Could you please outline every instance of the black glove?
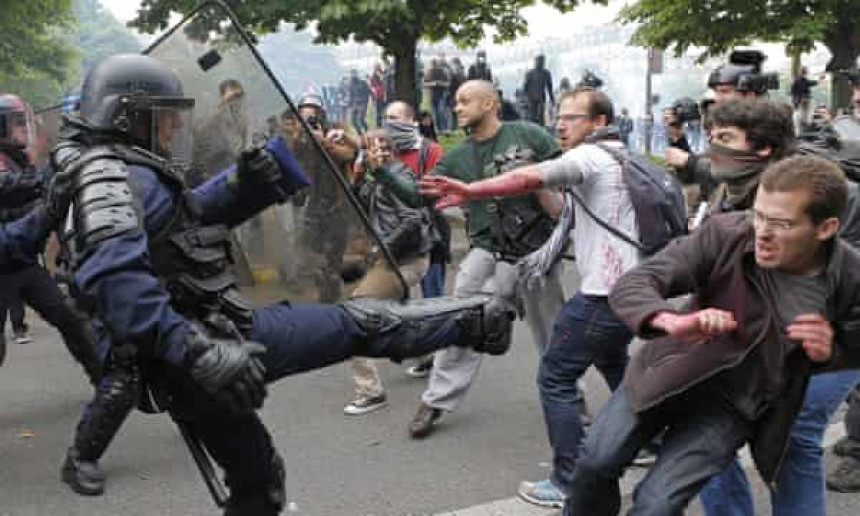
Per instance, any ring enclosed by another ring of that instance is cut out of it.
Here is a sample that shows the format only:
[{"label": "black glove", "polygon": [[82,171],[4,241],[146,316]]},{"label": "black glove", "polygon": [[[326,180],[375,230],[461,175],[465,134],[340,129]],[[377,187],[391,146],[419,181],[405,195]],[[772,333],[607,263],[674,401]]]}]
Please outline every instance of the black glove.
[{"label": "black glove", "polygon": [[72,174],[63,171],[59,171],[49,180],[44,199],[44,205],[46,214],[50,220],[51,226],[56,228],[60,224],[61,224],[67,215],[72,201],[73,185]]},{"label": "black glove", "polygon": [[240,184],[257,185],[277,185],[282,178],[282,173],[277,161],[269,151],[262,148],[256,147],[251,149],[243,151],[240,155],[237,162],[237,178]]},{"label": "black glove", "polygon": [[265,368],[256,356],[265,352],[265,347],[256,342],[222,339],[209,336],[194,328],[190,331],[186,339],[186,365],[192,377],[196,381],[208,392],[235,412],[247,412],[261,407],[266,394],[265,379]]}]

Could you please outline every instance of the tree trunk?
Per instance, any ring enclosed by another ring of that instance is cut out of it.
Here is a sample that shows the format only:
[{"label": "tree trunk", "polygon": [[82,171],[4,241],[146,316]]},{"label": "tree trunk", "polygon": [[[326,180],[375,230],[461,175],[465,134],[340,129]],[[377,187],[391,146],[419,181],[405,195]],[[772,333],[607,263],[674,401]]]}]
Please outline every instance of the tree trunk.
[{"label": "tree trunk", "polygon": [[846,74],[837,72],[857,69],[857,59],[860,54],[860,31],[855,25],[855,20],[848,20],[840,19],[828,32],[824,42],[831,53],[832,57],[827,66],[827,70],[833,73],[833,82],[831,96],[831,105],[833,109],[847,108],[851,105],[852,87]]},{"label": "tree trunk", "polygon": [[423,85],[416,84],[416,62],[417,38],[412,37],[398,42],[397,48],[390,49],[391,54],[394,56],[395,70],[396,71],[395,80],[396,100],[402,100],[407,102],[415,108],[417,114],[422,107],[416,104],[418,100],[417,95],[418,88],[423,87]]},{"label": "tree trunk", "polygon": [[802,65],[801,64],[801,52],[797,49],[790,49],[789,54],[791,59],[790,70],[790,76],[792,81],[796,80],[800,75]]}]

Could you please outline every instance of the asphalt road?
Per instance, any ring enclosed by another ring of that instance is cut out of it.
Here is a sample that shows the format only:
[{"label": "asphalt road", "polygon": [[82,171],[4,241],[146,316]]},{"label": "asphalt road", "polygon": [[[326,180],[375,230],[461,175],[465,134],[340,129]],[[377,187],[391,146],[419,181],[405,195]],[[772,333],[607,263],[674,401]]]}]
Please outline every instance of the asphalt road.
[{"label": "asphalt road", "polygon": [[[351,392],[350,372],[345,364],[281,381],[272,386],[263,415],[286,462],[290,506],[287,514],[324,516],[457,514],[462,516],[495,515],[551,515],[555,513],[512,501],[519,481],[546,478],[550,456],[535,388],[536,351],[523,324],[517,324],[514,349],[507,356],[485,360],[478,380],[458,412],[444,417],[437,432],[424,441],[412,441],[405,429],[416,407],[424,382],[403,375],[403,366],[385,363],[381,368],[390,399],[389,407],[365,417],[345,417],[341,411]],[[35,342],[24,346],[12,345],[0,375],[0,515],[28,516],[57,515],[207,515],[218,514],[177,432],[167,417],[133,414],[101,463],[109,479],[107,494],[97,498],[79,497],[59,481],[59,468],[78,415],[91,393],[79,368],[73,364],[55,332],[38,321],[34,325]],[[831,516],[860,514],[860,495],[830,495]],[[588,381],[592,405],[599,405],[607,393],[601,381],[591,374]],[[761,514],[765,514],[765,491],[758,485]],[[567,285],[576,283],[569,273]]]}]

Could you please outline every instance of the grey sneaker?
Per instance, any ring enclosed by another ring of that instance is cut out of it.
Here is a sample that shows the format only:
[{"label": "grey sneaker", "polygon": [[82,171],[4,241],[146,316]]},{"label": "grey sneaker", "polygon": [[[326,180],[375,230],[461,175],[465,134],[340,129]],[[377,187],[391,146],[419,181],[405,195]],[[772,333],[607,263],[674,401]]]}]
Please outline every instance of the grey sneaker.
[{"label": "grey sneaker", "polygon": [[387,405],[387,398],[384,393],[377,396],[368,397],[364,396],[358,397],[346,405],[343,410],[345,415],[350,415],[354,416],[359,415],[363,415],[378,410]]},{"label": "grey sneaker", "polygon": [[860,461],[852,457],[846,457],[841,459],[834,471],[827,475],[826,480],[826,485],[829,490],[844,493],[851,493],[860,492]]}]

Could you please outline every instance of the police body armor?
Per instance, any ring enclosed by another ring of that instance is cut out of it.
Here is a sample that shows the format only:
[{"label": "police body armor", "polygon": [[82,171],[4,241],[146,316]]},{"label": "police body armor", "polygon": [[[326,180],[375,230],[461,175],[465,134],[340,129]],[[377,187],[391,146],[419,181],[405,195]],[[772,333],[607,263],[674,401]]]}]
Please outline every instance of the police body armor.
[{"label": "police body armor", "polygon": [[[73,266],[86,249],[106,239],[142,228],[144,222],[139,203],[135,196],[135,181],[127,167],[134,165],[144,166],[154,171],[171,192],[173,199],[172,212],[157,233],[148,237],[149,252],[155,274],[169,294],[171,307],[188,320],[199,323],[211,334],[227,338],[249,338],[252,325],[252,309],[239,292],[235,276],[231,270],[230,229],[224,225],[203,226],[199,210],[183,180],[183,171],[166,160],[143,149],[114,144],[82,148],[77,142],[66,141],[58,145],[54,155],[57,166],[75,175],[74,207],[61,242]],[[139,354],[145,347],[139,348],[131,343],[113,343],[115,355]],[[145,403],[140,408],[148,412],[165,409],[163,396],[156,393],[156,404]],[[84,311],[93,312],[83,305]]]}]

